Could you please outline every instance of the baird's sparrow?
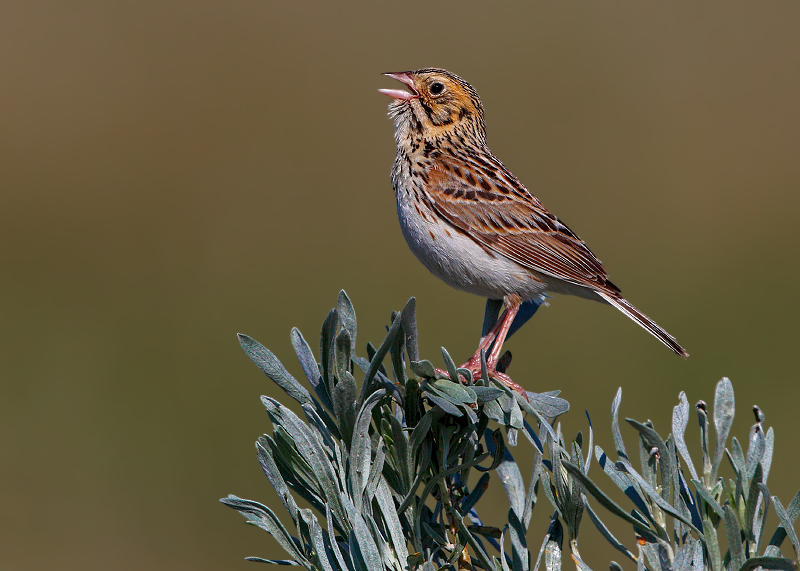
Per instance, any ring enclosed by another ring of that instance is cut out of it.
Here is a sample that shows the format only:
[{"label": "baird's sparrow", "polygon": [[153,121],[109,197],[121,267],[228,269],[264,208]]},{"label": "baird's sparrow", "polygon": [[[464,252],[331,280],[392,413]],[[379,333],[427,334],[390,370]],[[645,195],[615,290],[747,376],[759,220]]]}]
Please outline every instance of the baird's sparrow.
[{"label": "baird's sparrow", "polygon": [[463,79],[445,70],[431,69],[384,74],[406,84],[411,91],[384,89],[379,91],[393,98],[389,113],[394,121],[397,152],[391,175],[402,232],[413,253],[433,274],[455,288],[491,299],[503,300],[506,311],[482,342],[474,357],[464,365],[476,378],[480,372],[480,352],[494,346],[487,356],[487,365],[491,376],[524,393],[521,388],[495,369],[504,340],[522,302],[549,293],[570,294],[610,304],[631,318],[677,354],[686,357],[687,353],[668,333],[621,296],[620,289],[610,282],[602,264],[576,234],[543,206],[491,152],[486,143],[483,107],[476,91]]}]

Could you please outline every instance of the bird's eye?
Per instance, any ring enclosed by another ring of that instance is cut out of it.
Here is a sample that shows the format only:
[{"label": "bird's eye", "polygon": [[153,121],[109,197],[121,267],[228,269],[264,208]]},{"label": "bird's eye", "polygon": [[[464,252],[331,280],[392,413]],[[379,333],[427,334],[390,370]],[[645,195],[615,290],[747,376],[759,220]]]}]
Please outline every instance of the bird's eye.
[{"label": "bird's eye", "polygon": [[434,95],[438,95],[444,91],[444,86],[443,84],[439,82],[434,82],[430,87],[430,93]]}]

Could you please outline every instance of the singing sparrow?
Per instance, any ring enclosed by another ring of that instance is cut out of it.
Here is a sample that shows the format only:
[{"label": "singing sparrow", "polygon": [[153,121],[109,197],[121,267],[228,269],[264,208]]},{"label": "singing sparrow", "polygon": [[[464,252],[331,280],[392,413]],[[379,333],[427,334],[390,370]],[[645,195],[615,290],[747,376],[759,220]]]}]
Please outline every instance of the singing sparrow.
[{"label": "singing sparrow", "polygon": [[464,365],[476,375],[480,370],[480,352],[494,346],[486,357],[490,375],[521,391],[507,376],[495,370],[503,343],[521,303],[548,293],[570,294],[611,304],[635,321],[678,355],[686,357],[687,353],[668,333],[621,296],[619,288],[609,281],[603,265],[576,234],[546,209],[492,153],[486,143],[484,113],[478,94],[465,80],[445,70],[429,68],[413,71],[384,74],[405,84],[410,90],[379,89],[393,99],[388,112],[394,123],[397,152],[391,175],[402,232],[413,253],[432,273],[455,288],[491,299],[502,299],[506,308],[504,315],[484,339],[474,357]]}]

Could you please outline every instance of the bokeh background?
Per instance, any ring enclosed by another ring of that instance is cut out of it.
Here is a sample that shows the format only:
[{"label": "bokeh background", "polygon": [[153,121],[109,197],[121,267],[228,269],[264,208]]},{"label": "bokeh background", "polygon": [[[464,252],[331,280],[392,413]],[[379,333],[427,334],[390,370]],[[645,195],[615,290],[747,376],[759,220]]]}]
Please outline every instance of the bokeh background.
[{"label": "bokeh background", "polygon": [[[678,337],[692,355],[683,362],[612,308],[578,299],[556,297],[508,345],[515,355],[511,375],[532,390],[561,389],[573,408],[562,420],[567,435],[586,429],[585,409],[592,413],[598,444],[610,449],[610,403],[618,386],[623,388],[623,415],[652,421],[666,435],[679,390],[711,402],[715,383],[725,374],[734,382],[739,411],[733,433],[746,440],[752,403],[761,405],[778,436],[769,490],[788,501],[800,484],[794,437],[798,429],[798,236],[800,120],[800,5],[796,2],[533,2],[514,6],[473,2],[333,3],[251,1],[28,1],[0,5],[0,495],[0,569],[247,569],[246,555],[280,557],[277,543],[216,501],[229,492],[274,505],[276,498],[257,465],[252,442],[271,427],[257,397],[283,395],[248,361],[234,335],[244,331],[271,349],[299,376],[289,341],[290,327],[298,326],[314,346],[320,324],[344,287],[359,312],[359,342],[380,341],[391,311],[417,296],[422,355],[437,361],[442,344],[459,360],[475,350],[484,301],[452,290],[428,274],[407,249],[399,230],[388,173],[395,153],[386,99],[375,89],[395,86],[379,72],[438,66],[459,73],[477,88],[485,104],[490,147],[537,196],[590,244],[629,299]],[[586,520],[580,550],[595,569],[622,557],[604,543]],[[537,506],[529,544],[537,552],[551,509]],[[620,536],[632,545],[630,528],[616,526]],[[634,430],[622,427],[633,446]]]}]

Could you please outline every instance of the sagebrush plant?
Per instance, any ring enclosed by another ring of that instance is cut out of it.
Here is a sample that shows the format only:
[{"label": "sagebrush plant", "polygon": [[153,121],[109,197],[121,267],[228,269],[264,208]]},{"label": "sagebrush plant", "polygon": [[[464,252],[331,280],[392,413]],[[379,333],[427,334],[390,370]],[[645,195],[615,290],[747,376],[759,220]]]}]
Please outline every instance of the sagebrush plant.
[{"label": "sagebrush plant", "polygon": [[[290,558],[281,561],[249,556],[251,561],[298,566],[321,571],[435,570],[444,568],[530,571],[532,560],[526,537],[540,487],[551,505],[550,524],[533,567],[544,564],[548,571],[561,569],[565,528],[570,555],[578,569],[588,570],[578,551],[578,535],[584,510],[600,533],[639,568],[653,571],[795,569],[796,563],[782,556],[781,547],[788,536],[796,558],[800,546],[793,525],[800,511],[800,491],[786,507],[766,488],[774,446],[774,431],[763,429],[764,416],[758,408],[746,455],[736,437],[726,448],[734,413],[733,388],[726,378],[717,385],[713,413],[716,442],[713,452],[709,448],[709,416],[702,400],[696,407],[702,446],[702,473],[697,473],[684,439],[690,408],[684,392],[673,412],[672,433],[664,440],[650,423],[626,419],[639,433],[640,473],[631,463],[619,430],[620,390],[612,404],[612,425],[617,461],[613,463],[599,446],[594,447],[591,420],[585,448],[582,432],[568,445],[557,420],[570,406],[556,391],[521,395],[487,378],[484,362],[482,379],[473,379],[469,371],[457,368],[445,349],[441,349],[446,375],[418,356],[414,298],[392,316],[387,335],[378,348],[366,343],[367,359],[356,355],[357,322],[352,304],[343,290],[321,328],[319,362],[298,329],[291,330],[291,341],[316,398],[296,380],[270,351],[246,335],[239,335],[241,345],[253,362],[303,408],[305,421],[271,397],[261,397],[275,430],[256,441],[258,461],[289,515],[295,531],[292,535],[269,507],[231,495],[220,500],[272,535]],[[478,515],[478,505],[494,471],[510,500],[507,521],[484,523]],[[616,539],[592,508],[590,498],[634,527],[635,551]],[[629,513],[618,505],[588,476],[593,453],[600,468],[635,505]],[[516,446],[520,431],[532,446],[534,463],[527,485],[507,446]],[[781,523],[763,550],[766,516],[771,505]],[[736,476],[726,484],[717,474],[726,454]],[[488,303],[484,332],[496,321],[499,305]],[[723,557],[717,536],[722,526],[729,547]],[[299,508],[293,493],[304,499],[312,508]],[[507,368],[511,355],[505,354],[500,368]],[[355,377],[363,375],[360,389]]]}]

